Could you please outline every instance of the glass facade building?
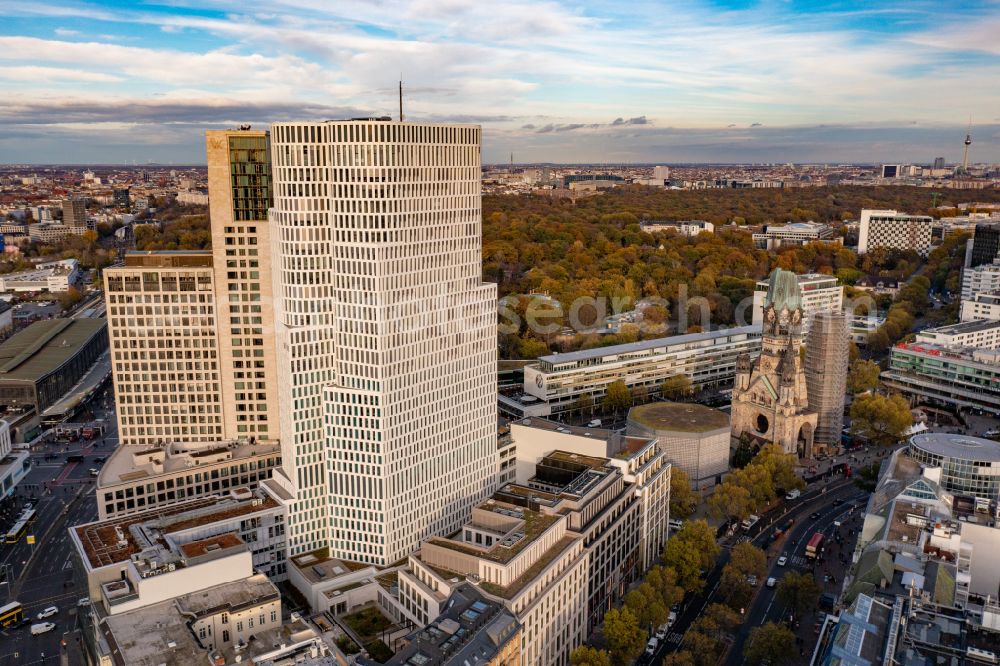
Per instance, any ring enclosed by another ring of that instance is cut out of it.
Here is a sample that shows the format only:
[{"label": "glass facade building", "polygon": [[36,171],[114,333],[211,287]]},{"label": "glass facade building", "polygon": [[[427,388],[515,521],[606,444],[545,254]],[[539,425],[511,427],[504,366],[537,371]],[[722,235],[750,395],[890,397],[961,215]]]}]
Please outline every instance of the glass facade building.
[{"label": "glass facade building", "polygon": [[911,458],[928,467],[938,467],[942,469],[941,484],[947,491],[957,495],[970,496],[990,500],[1000,498],[1000,443],[982,438],[944,433],[927,433],[911,437],[908,454]]}]

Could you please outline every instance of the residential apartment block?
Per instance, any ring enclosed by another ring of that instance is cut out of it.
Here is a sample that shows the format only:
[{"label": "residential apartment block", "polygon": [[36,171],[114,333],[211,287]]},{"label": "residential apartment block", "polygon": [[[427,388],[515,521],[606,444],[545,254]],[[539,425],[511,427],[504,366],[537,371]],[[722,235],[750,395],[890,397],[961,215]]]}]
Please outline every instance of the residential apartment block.
[{"label": "residential apartment block", "polygon": [[894,210],[878,210],[864,209],[861,213],[859,231],[858,254],[864,254],[876,247],[901,250],[911,250],[923,255],[928,253],[931,246],[934,221],[932,217],[902,214]]},{"label": "residential apartment block", "polygon": [[962,270],[961,296],[962,302],[974,299],[978,294],[989,293],[1000,291],[1000,262],[979,265],[971,268],[967,267]]},{"label": "residential apartment block", "polygon": [[1000,292],[983,292],[974,294],[970,299],[965,299],[961,300],[960,319],[963,322],[969,322],[979,320],[991,320],[996,321],[1000,320]]}]

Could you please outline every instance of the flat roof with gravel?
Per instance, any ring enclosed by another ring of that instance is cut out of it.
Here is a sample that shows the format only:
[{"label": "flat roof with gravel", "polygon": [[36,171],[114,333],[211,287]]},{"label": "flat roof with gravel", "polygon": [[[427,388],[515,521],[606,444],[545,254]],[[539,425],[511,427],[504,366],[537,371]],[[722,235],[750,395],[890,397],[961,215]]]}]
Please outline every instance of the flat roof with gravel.
[{"label": "flat roof with gravel", "polygon": [[654,430],[690,432],[703,432],[730,427],[730,417],[727,413],[701,405],[693,403],[656,402],[631,408],[628,416],[629,420]]}]

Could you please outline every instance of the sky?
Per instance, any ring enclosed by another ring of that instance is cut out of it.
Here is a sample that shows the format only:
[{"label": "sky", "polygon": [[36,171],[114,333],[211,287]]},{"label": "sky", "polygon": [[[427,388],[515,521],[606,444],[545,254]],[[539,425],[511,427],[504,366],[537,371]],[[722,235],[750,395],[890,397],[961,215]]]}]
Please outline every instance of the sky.
[{"label": "sky", "polygon": [[669,0],[653,1],[471,0],[165,0],[158,2],[91,2],[72,0],[0,0],[0,163],[205,163],[203,130],[271,122],[398,114],[398,81],[403,79],[406,120],[478,123],[484,127],[483,161],[582,163],[930,162],[938,155],[959,163],[968,124],[972,122],[971,162],[1000,162],[1000,0]]}]

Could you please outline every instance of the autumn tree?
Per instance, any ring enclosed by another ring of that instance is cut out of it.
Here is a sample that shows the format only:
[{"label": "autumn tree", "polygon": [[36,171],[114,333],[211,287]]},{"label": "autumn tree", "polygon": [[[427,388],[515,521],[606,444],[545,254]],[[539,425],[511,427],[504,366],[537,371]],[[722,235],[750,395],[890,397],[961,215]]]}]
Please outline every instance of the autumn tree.
[{"label": "autumn tree", "polygon": [[696,663],[691,652],[687,650],[681,650],[668,654],[662,661],[663,666],[696,666]]},{"label": "autumn tree", "polygon": [[728,480],[716,486],[712,494],[707,501],[708,510],[711,516],[718,520],[743,520],[752,513],[752,500],[749,490]]},{"label": "autumn tree", "polygon": [[682,374],[676,374],[666,378],[662,383],[661,388],[661,395],[665,398],[671,400],[679,400],[690,395],[693,390],[693,384],[691,379],[688,375]]},{"label": "autumn tree", "polygon": [[654,629],[667,621],[669,613],[669,607],[664,602],[663,597],[655,587],[648,582],[644,582],[630,591],[625,595],[624,606],[633,612],[640,627]]},{"label": "autumn tree", "polygon": [[602,404],[603,409],[607,413],[617,414],[631,407],[632,403],[632,396],[623,380],[616,380],[608,385]]},{"label": "autumn tree", "polygon": [[677,583],[687,591],[696,591],[701,589],[704,583],[700,572],[711,567],[720,549],[715,539],[715,533],[705,520],[688,520],[675,535],[668,540],[663,557],[664,563],[676,572]]},{"label": "autumn tree", "polygon": [[905,398],[898,394],[887,396],[875,393],[856,396],[850,408],[851,426],[852,435],[865,439],[875,444],[888,446],[897,443],[912,424],[913,420],[909,405]]},{"label": "autumn tree", "polygon": [[688,474],[679,468],[675,467],[671,470],[670,491],[670,518],[684,521],[694,512],[700,499],[697,493],[691,489],[690,479]]},{"label": "autumn tree", "polygon": [[580,645],[571,652],[570,657],[570,662],[571,666],[611,666],[609,655],[606,651],[585,645]]},{"label": "autumn tree", "polygon": [[847,378],[847,387],[849,392],[853,394],[857,394],[876,389],[877,387],[881,369],[878,364],[872,361],[864,360],[859,359],[851,363]]},{"label": "autumn tree", "polygon": [[637,619],[629,608],[624,607],[619,609],[611,609],[605,615],[603,627],[604,638],[610,652],[611,661],[616,664],[627,664],[642,653],[645,643],[646,631],[639,626]]},{"label": "autumn tree", "polygon": [[797,617],[816,608],[821,591],[820,587],[814,580],[811,574],[791,571],[783,576],[777,586],[776,595],[780,602],[793,610]]},{"label": "autumn tree", "polygon": [[752,666],[759,666],[765,664],[776,666],[795,663],[798,658],[794,633],[786,625],[769,622],[761,626],[753,628],[744,647],[743,654],[746,663]]}]

